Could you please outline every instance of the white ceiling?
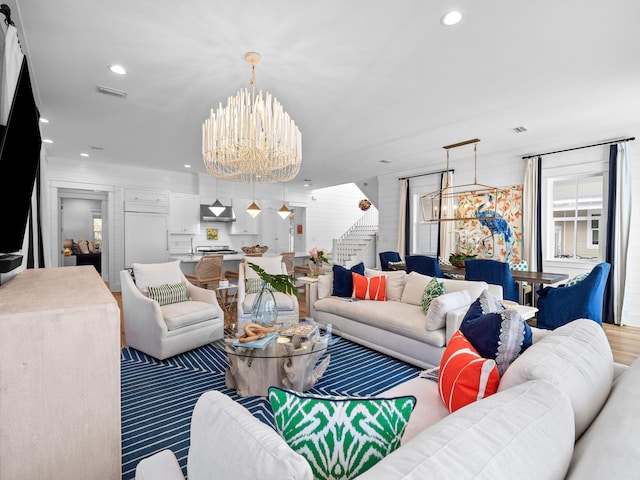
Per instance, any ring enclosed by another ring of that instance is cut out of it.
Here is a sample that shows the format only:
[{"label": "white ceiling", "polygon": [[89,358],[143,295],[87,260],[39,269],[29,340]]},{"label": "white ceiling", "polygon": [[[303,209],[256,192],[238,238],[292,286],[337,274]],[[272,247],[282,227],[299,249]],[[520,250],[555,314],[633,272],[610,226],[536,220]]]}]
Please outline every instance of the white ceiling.
[{"label": "white ceiling", "polygon": [[[43,136],[55,140],[47,152],[50,158],[80,159],[80,152],[89,152],[91,161],[152,167],[183,172],[187,162],[195,172],[205,172],[201,157],[201,126],[210,109],[249,83],[250,69],[243,56],[249,50],[262,53],[262,63],[256,67],[256,86],[276,96],[301,129],[303,138],[303,166],[295,182],[311,178],[315,187],[344,183],[444,162],[442,146],[478,137],[480,153],[513,152],[514,158],[546,149],[566,148],[588,142],[639,134],[634,129],[640,125],[640,2],[629,0],[487,0],[351,0],[302,1],[298,0],[193,0],[182,2],[161,0],[57,1],[8,0],[30,65],[37,106],[51,123],[43,126]],[[438,21],[451,6],[462,10],[465,16],[458,26],[444,28]],[[128,92],[125,100],[96,93],[97,84]],[[107,67],[116,62],[129,70],[126,76],[114,76]],[[524,124],[530,131],[516,135],[510,129]]]}]

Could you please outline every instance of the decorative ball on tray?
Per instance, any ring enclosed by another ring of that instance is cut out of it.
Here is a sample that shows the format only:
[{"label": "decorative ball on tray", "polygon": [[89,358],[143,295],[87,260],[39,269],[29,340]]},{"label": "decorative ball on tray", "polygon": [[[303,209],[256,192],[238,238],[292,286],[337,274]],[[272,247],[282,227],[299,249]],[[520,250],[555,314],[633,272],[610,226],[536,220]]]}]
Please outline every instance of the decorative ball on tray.
[{"label": "decorative ball on tray", "polygon": [[246,254],[263,254],[267,251],[269,247],[265,246],[256,245],[254,246],[245,246],[241,247],[242,251]]}]

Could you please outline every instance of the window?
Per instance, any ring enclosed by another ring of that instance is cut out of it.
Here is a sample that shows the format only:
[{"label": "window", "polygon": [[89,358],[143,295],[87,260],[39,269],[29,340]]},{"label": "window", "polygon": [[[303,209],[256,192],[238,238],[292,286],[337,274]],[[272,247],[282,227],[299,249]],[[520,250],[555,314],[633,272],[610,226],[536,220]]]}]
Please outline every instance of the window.
[{"label": "window", "polygon": [[410,252],[406,253],[422,254],[436,257],[437,256],[439,225],[437,222],[426,222],[423,218],[421,202],[420,197],[439,188],[440,180],[440,175],[429,175],[412,182],[411,189],[411,203],[410,208],[412,225],[411,230]]},{"label": "window", "polygon": [[94,215],[93,220],[93,238],[97,248],[99,248],[102,242],[102,218]]},{"label": "window", "polygon": [[600,220],[601,212],[599,211],[596,212],[592,211],[588,213],[590,218],[587,240],[587,248],[594,249],[599,248],[600,240],[599,241],[600,229]]},{"label": "window", "polygon": [[604,180],[604,174],[593,174],[562,178],[549,178],[549,184],[551,188],[552,196],[550,217],[552,222],[553,242],[551,252],[553,259],[592,260],[601,260],[604,256],[601,224],[604,206],[603,202]]}]

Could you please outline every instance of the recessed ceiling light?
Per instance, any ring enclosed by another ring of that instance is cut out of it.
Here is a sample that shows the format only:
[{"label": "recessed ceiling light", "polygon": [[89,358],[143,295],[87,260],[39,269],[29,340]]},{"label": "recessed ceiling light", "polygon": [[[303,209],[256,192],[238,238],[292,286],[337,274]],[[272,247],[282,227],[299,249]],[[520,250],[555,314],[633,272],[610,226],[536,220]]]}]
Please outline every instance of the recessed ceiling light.
[{"label": "recessed ceiling light", "polygon": [[45,143],[52,144],[54,143],[53,140],[49,139],[43,139],[42,142]]},{"label": "recessed ceiling light", "polygon": [[385,164],[390,164],[391,162],[391,161],[384,159],[383,159],[378,162]]},{"label": "recessed ceiling light", "polygon": [[89,157],[89,154],[87,153],[80,153],[80,156],[85,157]]},{"label": "recessed ceiling light", "polygon": [[48,124],[49,122],[49,120],[43,117],[40,117],[39,121],[42,123]]},{"label": "recessed ceiling light", "polygon": [[124,75],[128,72],[122,66],[118,65],[111,65],[109,68],[110,71],[116,74],[120,75]]},{"label": "recessed ceiling light", "polygon": [[191,165],[187,164],[182,165],[186,168],[191,168]]},{"label": "recessed ceiling light", "polygon": [[456,24],[460,22],[462,18],[462,16],[461,12],[454,10],[449,12],[448,12],[442,16],[441,20],[441,24],[445,26],[451,26]]}]

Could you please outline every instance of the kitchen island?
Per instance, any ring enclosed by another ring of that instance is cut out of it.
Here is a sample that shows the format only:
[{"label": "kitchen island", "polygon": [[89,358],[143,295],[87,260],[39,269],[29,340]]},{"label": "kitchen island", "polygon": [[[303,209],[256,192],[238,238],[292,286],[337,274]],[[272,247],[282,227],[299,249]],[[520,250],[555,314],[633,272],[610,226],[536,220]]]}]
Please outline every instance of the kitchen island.
[{"label": "kitchen island", "polygon": [[[176,253],[170,255],[170,260],[180,260],[180,265],[183,273],[193,274],[195,270],[195,266],[203,255],[203,253],[196,253],[192,254],[188,253]],[[233,254],[223,254],[223,272],[229,270],[237,272],[239,263],[245,256],[243,253],[237,253]],[[296,260],[296,265],[306,265],[309,256],[308,252],[296,252],[295,256]],[[275,256],[279,253],[267,251],[263,256]]]}]

